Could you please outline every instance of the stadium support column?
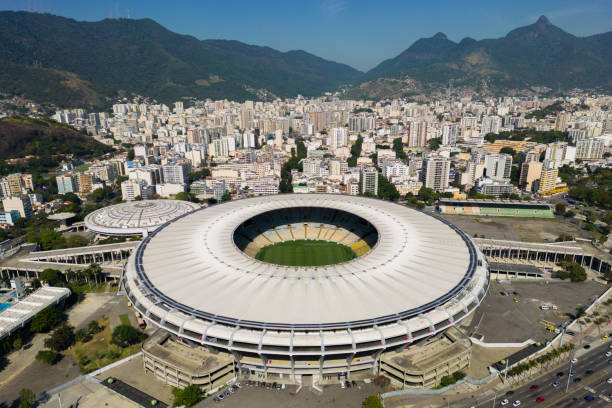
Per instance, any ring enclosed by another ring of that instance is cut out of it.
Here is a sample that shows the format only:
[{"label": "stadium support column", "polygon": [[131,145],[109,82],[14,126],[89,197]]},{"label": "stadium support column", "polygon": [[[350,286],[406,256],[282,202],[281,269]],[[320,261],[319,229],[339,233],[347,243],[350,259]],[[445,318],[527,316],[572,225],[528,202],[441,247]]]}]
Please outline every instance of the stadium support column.
[{"label": "stadium support column", "polygon": [[321,330],[320,329],[321,349],[321,356],[319,359],[319,372],[320,380],[322,383],[323,379],[323,366],[325,359],[325,348],[323,331]]},{"label": "stadium support column", "polygon": [[380,336],[380,343],[382,347],[375,355],[374,361],[374,365],[372,369],[372,372],[376,374],[380,374],[380,356],[385,348],[386,346],[386,341],[383,333],[381,329],[376,325],[372,327],[379,332]]},{"label": "stadium support column", "polygon": [[294,332],[295,331],[291,330],[290,339],[290,345],[289,349],[290,353],[291,376],[291,381],[295,383],[295,361],[293,357],[293,348]]},{"label": "stadium support column", "polygon": [[354,337],[350,328],[346,329],[351,337],[352,347],[352,352],[347,358],[347,380],[349,377],[350,379],[352,362],[356,354],[356,343]]},{"label": "stadium support column", "polygon": [[258,348],[258,354],[262,362],[264,371],[264,376],[267,380],[267,361],[264,356],[262,352],[262,348],[263,338],[265,335],[267,330],[265,329],[264,329],[261,334],[259,341]]}]

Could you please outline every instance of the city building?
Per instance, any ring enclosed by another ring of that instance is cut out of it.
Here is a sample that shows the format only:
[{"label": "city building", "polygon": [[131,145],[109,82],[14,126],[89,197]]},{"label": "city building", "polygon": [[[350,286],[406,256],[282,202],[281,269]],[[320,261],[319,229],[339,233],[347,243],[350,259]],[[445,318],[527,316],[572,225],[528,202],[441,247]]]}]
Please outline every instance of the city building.
[{"label": "city building", "polygon": [[527,162],[523,162],[521,165],[520,178],[519,184],[524,190],[529,191],[533,191],[534,182],[540,179],[542,172],[542,167],[543,163],[536,161],[531,161]]},{"label": "city building", "polygon": [[494,180],[490,178],[484,177],[477,180],[475,187],[476,191],[481,194],[493,196],[500,196],[504,194],[509,194],[513,192],[514,186],[508,181],[504,181]]},{"label": "city building", "polygon": [[505,181],[510,180],[512,165],[512,156],[508,154],[499,153],[501,154],[490,154],[485,156],[484,161],[485,173],[486,177],[496,181]]},{"label": "city building", "polygon": [[5,213],[10,213],[13,211],[17,211],[22,218],[30,218],[33,214],[32,206],[28,195],[15,195],[3,199],[2,202],[4,209]]},{"label": "city building", "polygon": [[557,188],[558,168],[554,167],[548,167],[541,170],[541,175],[538,188],[538,193],[545,193],[553,190]]},{"label": "city building", "polygon": [[360,179],[360,191],[362,195],[368,193],[374,196],[378,195],[378,171],[374,168],[365,168],[361,170]]},{"label": "city building", "polygon": [[56,180],[59,194],[73,193],[77,191],[75,184],[76,184],[71,174],[64,174],[62,175],[56,176]]},{"label": "city building", "polygon": [[576,141],[576,159],[588,160],[597,159],[601,159],[605,150],[605,139],[598,137],[589,138]]},{"label": "city building", "polygon": [[433,156],[435,157],[428,157],[423,163],[422,176],[421,176],[424,187],[430,188],[439,191],[441,191],[449,187],[450,163],[449,158]]}]

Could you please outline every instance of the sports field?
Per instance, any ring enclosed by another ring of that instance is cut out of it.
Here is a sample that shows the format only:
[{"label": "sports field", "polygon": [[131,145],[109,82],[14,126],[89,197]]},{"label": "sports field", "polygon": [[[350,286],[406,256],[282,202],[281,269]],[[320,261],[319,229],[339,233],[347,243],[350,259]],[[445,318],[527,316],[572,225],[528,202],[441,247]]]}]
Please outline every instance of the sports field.
[{"label": "sports field", "polygon": [[356,256],[349,247],[337,243],[319,240],[296,240],[281,242],[263,247],[256,255],[256,259],[264,262],[281,265],[292,266],[318,266],[334,264],[350,260]]}]

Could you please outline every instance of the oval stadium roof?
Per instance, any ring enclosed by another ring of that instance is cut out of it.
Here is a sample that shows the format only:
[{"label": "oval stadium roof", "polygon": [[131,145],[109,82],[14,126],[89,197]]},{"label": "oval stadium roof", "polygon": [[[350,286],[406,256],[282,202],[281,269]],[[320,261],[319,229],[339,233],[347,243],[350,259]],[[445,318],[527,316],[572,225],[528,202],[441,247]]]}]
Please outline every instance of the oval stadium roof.
[{"label": "oval stadium roof", "polygon": [[[446,303],[455,304],[468,293],[481,291],[486,284],[486,271],[476,266],[480,258],[472,240],[451,224],[431,214],[390,202],[356,196],[317,194],[288,194],[238,200],[200,210],[176,219],[178,212],[168,210],[173,219],[142,242],[127,266],[128,279],[136,278],[159,299],[175,310],[228,324],[268,327],[340,326],[349,327],[365,322],[372,325],[419,315],[437,309]],[[260,262],[240,251],[233,242],[233,231],[245,221],[260,213],[276,209],[306,206],[345,210],[370,221],[379,232],[379,242],[367,254],[344,263],[319,267],[289,267]],[[132,215],[139,208],[135,202],[125,209]],[[102,214],[124,214],[121,204],[117,209]],[[136,225],[143,227],[138,215]]]}]

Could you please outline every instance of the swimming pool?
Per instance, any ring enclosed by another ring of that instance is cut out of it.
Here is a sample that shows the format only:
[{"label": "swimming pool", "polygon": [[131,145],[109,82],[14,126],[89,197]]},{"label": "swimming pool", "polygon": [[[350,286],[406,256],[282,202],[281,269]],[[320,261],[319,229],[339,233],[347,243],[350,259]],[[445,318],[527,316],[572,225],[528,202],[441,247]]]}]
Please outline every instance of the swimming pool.
[{"label": "swimming pool", "polygon": [[4,311],[6,309],[14,304],[15,303],[0,303],[0,312]]}]

